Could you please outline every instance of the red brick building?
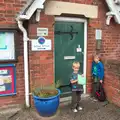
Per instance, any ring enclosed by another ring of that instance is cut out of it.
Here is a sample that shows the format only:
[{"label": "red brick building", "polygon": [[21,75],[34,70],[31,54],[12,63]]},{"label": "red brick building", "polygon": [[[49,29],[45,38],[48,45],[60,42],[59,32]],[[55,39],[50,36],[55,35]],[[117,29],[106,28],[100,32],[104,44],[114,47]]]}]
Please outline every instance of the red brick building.
[{"label": "red brick building", "polygon": [[[59,79],[66,85],[68,84],[68,75],[70,74],[72,62],[75,60],[79,60],[81,64],[81,70],[87,78],[87,84],[85,87],[85,94],[91,93],[91,69],[92,55],[96,52],[102,53],[102,58],[105,65],[105,88],[108,100],[120,106],[120,82],[119,78],[120,74],[120,63],[119,59],[120,45],[119,38],[120,40],[119,29],[120,29],[119,22],[119,15],[116,11],[113,15],[114,10],[115,11],[114,7],[116,4],[119,8],[119,4],[114,3],[114,1],[111,2],[113,6],[110,8],[108,0],[52,0],[30,0],[27,4],[27,0],[0,0],[0,31],[9,31],[7,32],[15,31],[16,35],[15,40],[16,41],[15,46],[17,59],[13,61],[4,61],[0,62],[0,64],[15,64],[16,70],[16,94],[11,96],[5,96],[0,98],[0,106],[11,104],[25,104],[25,97],[27,106],[29,106],[29,98],[31,91],[32,87],[36,85],[46,84],[50,85]],[[35,47],[39,44],[31,41],[36,41],[42,34],[45,38],[48,43],[45,48]],[[68,93],[68,88],[63,89]],[[108,15],[107,19],[106,13],[111,11]],[[106,25],[110,22],[110,25]],[[27,85],[26,90],[24,89]],[[28,59],[26,58],[28,54]],[[20,28],[22,31],[21,33]]]}]

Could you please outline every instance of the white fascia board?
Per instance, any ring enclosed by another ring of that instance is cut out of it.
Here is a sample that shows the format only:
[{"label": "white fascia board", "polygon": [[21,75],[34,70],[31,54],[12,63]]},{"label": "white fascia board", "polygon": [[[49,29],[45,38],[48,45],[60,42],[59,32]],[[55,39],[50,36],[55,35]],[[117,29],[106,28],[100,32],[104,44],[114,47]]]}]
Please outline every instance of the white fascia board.
[{"label": "white fascia board", "polygon": [[115,4],[120,4],[120,0],[114,0]]},{"label": "white fascia board", "polygon": [[106,14],[107,16],[111,15],[114,16],[116,14],[113,12],[107,12]]},{"label": "white fascia board", "polygon": [[106,0],[106,4],[107,3],[110,10],[110,12],[109,12],[105,15],[109,16],[113,15],[114,18],[117,23],[120,24],[120,11],[119,13],[120,9],[120,5],[116,4],[113,0]]},{"label": "white fascia board", "polygon": [[25,15],[19,15],[19,17],[17,18],[25,20],[29,20],[34,13],[37,9],[41,9],[40,10],[44,8],[44,5],[43,5],[45,1],[46,0],[35,0],[32,4],[28,9],[29,10],[27,10]]}]

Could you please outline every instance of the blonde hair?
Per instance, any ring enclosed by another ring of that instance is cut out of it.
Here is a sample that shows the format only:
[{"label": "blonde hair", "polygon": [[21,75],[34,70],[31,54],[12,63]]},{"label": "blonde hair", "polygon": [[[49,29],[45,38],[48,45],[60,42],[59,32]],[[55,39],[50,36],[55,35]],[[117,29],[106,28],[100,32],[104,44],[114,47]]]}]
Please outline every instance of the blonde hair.
[{"label": "blonde hair", "polygon": [[92,56],[94,60],[95,57],[99,58],[99,61],[101,59],[101,55],[100,52],[95,52],[95,54],[94,52]]},{"label": "blonde hair", "polygon": [[96,54],[95,53],[94,58],[96,57],[100,60],[101,59],[101,55],[100,54]]},{"label": "blonde hair", "polygon": [[80,63],[76,61],[72,63],[74,64],[71,66],[76,67],[80,67]]}]

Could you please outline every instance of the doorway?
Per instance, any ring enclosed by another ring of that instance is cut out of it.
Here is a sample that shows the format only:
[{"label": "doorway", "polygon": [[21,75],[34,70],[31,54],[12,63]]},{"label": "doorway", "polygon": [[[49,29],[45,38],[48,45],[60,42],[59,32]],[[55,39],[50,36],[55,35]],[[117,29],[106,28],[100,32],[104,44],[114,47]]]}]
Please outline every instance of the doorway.
[{"label": "doorway", "polygon": [[[62,17],[59,17],[55,18],[55,25],[54,32],[55,36],[54,40],[55,52],[54,54],[55,58],[55,82],[60,81],[61,85],[60,87],[62,94],[63,97],[66,97],[70,95],[71,94],[70,81],[70,76],[72,73],[72,63],[75,61],[79,61],[81,66],[80,68],[80,72],[84,74],[86,77],[86,66],[87,48],[87,22],[85,19]],[[84,87],[84,93],[86,93],[86,84]]]}]

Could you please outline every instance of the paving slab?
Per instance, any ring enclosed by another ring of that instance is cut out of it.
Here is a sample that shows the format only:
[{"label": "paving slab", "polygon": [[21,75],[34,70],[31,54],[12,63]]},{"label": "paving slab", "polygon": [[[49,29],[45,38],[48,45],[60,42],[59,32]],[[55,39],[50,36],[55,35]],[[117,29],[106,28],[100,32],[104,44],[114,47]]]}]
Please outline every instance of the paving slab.
[{"label": "paving slab", "polygon": [[[89,98],[85,99],[84,98],[81,102],[81,106],[83,107],[83,110],[78,112],[79,113],[73,113],[70,108],[70,104],[61,103],[59,108],[57,112],[54,116],[50,117],[42,117],[37,113],[35,109],[21,109],[15,111],[17,112],[13,112],[15,113],[10,115],[12,116],[5,114],[3,114],[4,112],[1,114],[0,112],[0,120],[120,120],[120,108],[112,104],[108,104],[104,102],[105,103],[98,102],[94,102]],[[8,114],[10,114],[9,111]],[[8,116],[10,117],[5,117]]]}]

